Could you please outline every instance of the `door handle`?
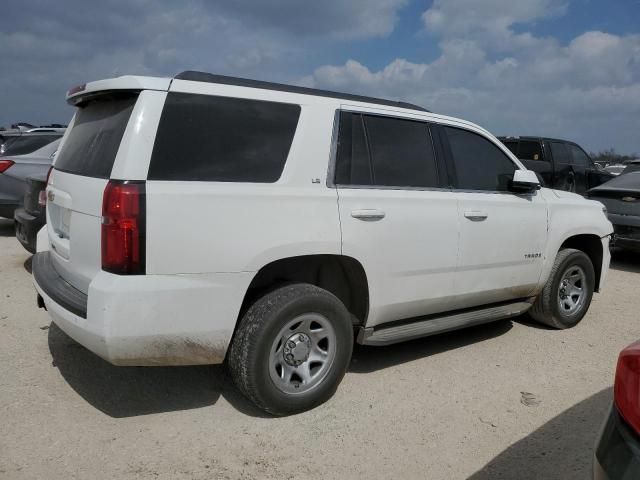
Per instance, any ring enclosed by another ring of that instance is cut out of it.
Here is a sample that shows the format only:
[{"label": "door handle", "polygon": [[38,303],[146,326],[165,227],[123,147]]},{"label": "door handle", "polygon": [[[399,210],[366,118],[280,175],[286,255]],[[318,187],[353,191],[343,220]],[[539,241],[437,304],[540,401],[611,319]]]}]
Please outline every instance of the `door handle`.
[{"label": "door handle", "polygon": [[472,211],[466,211],[464,212],[464,216],[472,221],[483,221],[487,219],[488,217],[488,213],[484,211],[478,211],[474,210]]},{"label": "door handle", "polygon": [[385,212],[381,210],[377,209],[360,209],[358,210],[352,210],[350,215],[354,218],[366,221],[371,221],[380,220],[385,217]]}]

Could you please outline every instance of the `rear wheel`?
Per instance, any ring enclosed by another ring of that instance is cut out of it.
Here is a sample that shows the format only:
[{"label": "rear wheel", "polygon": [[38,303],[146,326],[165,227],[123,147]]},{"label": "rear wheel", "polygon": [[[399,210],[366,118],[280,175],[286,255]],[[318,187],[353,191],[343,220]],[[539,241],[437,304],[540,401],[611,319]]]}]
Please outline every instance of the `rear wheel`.
[{"label": "rear wheel", "polygon": [[555,328],[562,329],[573,327],[582,320],[590,305],[595,285],[595,274],[591,260],[584,252],[573,249],[563,249],[557,255],[551,273],[543,290],[529,311],[530,316],[539,322]]},{"label": "rear wheel", "polygon": [[258,407],[274,415],[286,415],[310,409],[324,402],[332,396],[345,373],[350,360],[353,346],[353,331],[349,313],[340,300],[327,291],[309,284],[294,284],[281,287],[260,298],[247,310],[240,323],[229,352],[228,363],[232,378],[242,393],[255,403]]}]

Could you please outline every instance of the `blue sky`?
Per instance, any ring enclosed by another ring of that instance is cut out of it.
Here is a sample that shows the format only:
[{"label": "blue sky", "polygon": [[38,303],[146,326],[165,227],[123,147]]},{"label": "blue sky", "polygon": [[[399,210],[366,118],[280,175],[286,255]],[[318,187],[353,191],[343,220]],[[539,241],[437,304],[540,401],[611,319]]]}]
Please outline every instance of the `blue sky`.
[{"label": "blue sky", "polygon": [[640,152],[640,0],[433,0],[330,0],[311,2],[296,0],[175,1],[167,0],[104,0],[100,2],[32,0],[5,4],[0,29],[0,57],[2,61],[0,126],[19,121],[36,123],[67,122],[73,110],[64,103],[64,91],[73,84],[123,74],[170,76],[187,68],[401,99],[421,104],[432,110],[476,121],[496,134],[547,135],[575,140],[591,151],[613,147],[622,153]]}]

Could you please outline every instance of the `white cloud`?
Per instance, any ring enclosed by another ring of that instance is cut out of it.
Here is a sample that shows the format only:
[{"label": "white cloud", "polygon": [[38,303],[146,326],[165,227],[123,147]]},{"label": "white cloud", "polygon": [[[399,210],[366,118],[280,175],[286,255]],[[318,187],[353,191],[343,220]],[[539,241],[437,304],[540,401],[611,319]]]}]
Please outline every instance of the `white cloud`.
[{"label": "white cloud", "polygon": [[530,34],[515,34],[512,29],[514,24],[522,24],[546,18],[565,14],[567,7],[567,0],[484,0],[480,3],[476,0],[435,0],[432,6],[422,14],[422,18],[426,30],[446,40],[451,39],[468,38],[480,43],[490,45],[498,50],[529,46],[534,40]]},{"label": "white cloud", "polygon": [[436,112],[458,116],[480,123],[497,134],[546,135],[574,139],[589,149],[600,149],[612,146],[624,151],[640,151],[640,136],[637,131],[640,120],[640,35],[619,36],[597,31],[584,32],[565,45],[552,38],[539,38],[529,32],[515,34],[512,28],[515,23],[525,24],[564,12],[567,4],[553,0],[521,0],[517,2],[502,0],[479,2],[472,0],[437,0],[422,16],[426,29],[439,38],[440,57],[428,63],[415,63],[399,58],[376,72],[355,60],[350,60],[342,65],[321,66],[305,79],[306,84],[405,100],[420,104]]},{"label": "white cloud", "polygon": [[229,2],[221,2],[218,7],[222,10],[237,15],[243,20],[293,34],[299,37],[318,36],[332,37],[342,39],[359,39],[385,36],[392,32],[397,21],[397,12],[408,3],[408,0],[330,0],[306,2],[298,0],[275,0],[267,1],[245,0],[237,0]]}]

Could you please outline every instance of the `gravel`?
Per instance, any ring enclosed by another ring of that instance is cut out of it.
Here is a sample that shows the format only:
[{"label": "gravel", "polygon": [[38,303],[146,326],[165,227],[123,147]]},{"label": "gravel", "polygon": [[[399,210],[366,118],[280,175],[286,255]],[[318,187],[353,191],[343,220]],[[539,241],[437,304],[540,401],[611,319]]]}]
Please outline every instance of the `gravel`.
[{"label": "gravel", "polygon": [[55,326],[44,311],[37,309],[29,272],[29,255],[12,236],[11,222],[0,220],[0,479],[72,479],[76,478],[199,479],[379,478],[480,479],[580,479],[589,478],[594,441],[611,401],[611,386],[618,351],[640,337],[640,257],[617,252],[606,287],[594,299],[590,312],[576,328],[565,331],[548,330],[519,318],[388,347],[356,347],[351,366],[335,397],[314,411],[285,418],[271,418],[258,411],[236,391],[222,367],[125,368],[111,366],[75,343]]}]

